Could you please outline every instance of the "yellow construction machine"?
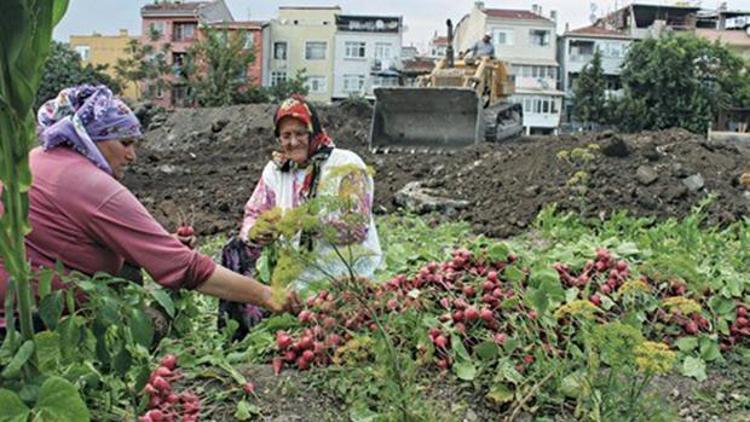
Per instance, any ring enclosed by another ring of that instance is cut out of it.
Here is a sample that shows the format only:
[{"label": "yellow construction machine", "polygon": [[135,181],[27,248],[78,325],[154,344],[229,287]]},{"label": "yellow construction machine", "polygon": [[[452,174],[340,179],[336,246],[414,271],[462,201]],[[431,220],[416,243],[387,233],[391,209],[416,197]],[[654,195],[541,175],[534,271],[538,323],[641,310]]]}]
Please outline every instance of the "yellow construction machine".
[{"label": "yellow construction machine", "polygon": [[448,34],[449,44],[447,56],[438,61],[431,74],[418,78],[416,87],[376,88],[374,92],[376,99],[370,136],[370,146],[374,149],[437,149],[455,149],[485,140],[492,142],[507,140],[520,136],[523,132],[523,111],[521,105],[508,103],[508,97],[515,92],[515,84],[506,64],[500,60],[485,57],[454,60],[452,48],[452,25],[448,19]]}]

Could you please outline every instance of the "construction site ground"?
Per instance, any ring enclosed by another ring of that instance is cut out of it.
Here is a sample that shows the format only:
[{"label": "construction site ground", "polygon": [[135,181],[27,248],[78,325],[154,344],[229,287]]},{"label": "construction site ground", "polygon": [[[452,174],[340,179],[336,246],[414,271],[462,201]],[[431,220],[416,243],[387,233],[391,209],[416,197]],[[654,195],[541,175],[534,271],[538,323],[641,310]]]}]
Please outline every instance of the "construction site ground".
[{"label": "construction site ground", "polygon": [[[750,195],[738,180],[750,164],[748,145],[708,142],[704,138],[679,129],[628,135],[611,133],[529,137],[502,144],[482,143],[462,150],[374,153],[367,147],[372,109],[365,105],[346,104],[320,108],[323,124],[338,146],[357,152],[375,171],[375,213],[380,214],[395,212],[408,205],[413,212],[428,213],[432,219],[462,219],[470,222],[475,232],[501,238],[511,236],[527,229],[544,205],[556,203],[559,209],[581,212],[590,217],[604,218],[619,210],[626,210],[632,215],[659,218],[682,217],[709,195],[716,196],[707,209],[710,224],[726,224],[750,214]],[[138,148],[139,159],[123,181],[167,228],[175,228],[183,213],[202,235],[228,233],[237,229],[243,214],[243,207],[277,144],[274,138],[271,118],[275,106],[262,104],[209,109],[179,109],[170,113],[151,116],[145,140]],[[409,195],[399,194],[407,184],[416,182],[431,201],[427,204],[411,201]]]}]

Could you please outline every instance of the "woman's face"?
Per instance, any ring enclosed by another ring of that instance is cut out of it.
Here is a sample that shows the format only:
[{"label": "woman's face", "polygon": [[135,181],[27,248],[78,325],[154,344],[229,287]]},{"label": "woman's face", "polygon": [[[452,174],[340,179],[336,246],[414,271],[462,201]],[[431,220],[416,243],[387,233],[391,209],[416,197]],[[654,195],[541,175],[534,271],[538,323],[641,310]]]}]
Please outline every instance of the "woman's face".
[{"label": "woman's face", "polygon": [[281,146],[282,152],[286,158],[292,160],[298,164],[302,164],[306,162],[308,158],[308,151],[310,136],[306,126],[300,121],[291,117],[285,117],[279,123],[279,139]]},{"label": "woman's face", "polygon": [[96,145],[109,164],[115,178],[120,181],[123,178],[126,167],[130,164],[134,162],[136,158],[136,154],[134,146],[135,140],[131,138],[125,138],[98,142]]}]

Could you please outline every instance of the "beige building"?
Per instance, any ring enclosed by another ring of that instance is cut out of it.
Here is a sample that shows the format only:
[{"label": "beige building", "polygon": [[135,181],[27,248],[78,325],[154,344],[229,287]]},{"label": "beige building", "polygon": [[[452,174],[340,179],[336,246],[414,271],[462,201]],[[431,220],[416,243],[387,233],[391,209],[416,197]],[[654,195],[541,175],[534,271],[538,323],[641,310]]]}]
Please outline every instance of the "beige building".
[{"label": "beige building", "polygon": [[[127,29],[121,29],[118,35],[102,35],[95,32],[91,35],[86,36],[82,35],[72,35],[69,41],[70,47],[80,55],[83,64],[102,65],[108,65],[106,73],[114,78],[116,77],[115,68],[118,59],[123,59],[127,58],[126,49],[129,41],[138,38],[128,35]],[[122,95],[132,100],[138,100],[140,96],[136,84],[131,84],[123,87]]]},{"label": "beige building", "polygon": [[309,99],[320,102],[331,102],[334,86],[333,72],[334,62],[334,36],[336,32],[336,15],[342,12],[339,6],[331,7],[280,7],[277,18],[270,21],[263,31],[264,48],[263,55],[263,86],[272,86],[284,80],[293,78],[299,70],[305,69],[308,79]]}]

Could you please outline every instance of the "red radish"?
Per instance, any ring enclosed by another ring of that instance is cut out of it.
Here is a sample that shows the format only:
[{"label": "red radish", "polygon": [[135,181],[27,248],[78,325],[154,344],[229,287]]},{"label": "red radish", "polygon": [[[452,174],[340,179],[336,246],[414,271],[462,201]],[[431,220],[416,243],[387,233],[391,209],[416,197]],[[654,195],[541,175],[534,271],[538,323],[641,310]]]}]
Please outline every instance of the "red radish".
[{"label": "red radish", "polygon": [[299,341],[298,345],[300,349],[304,350],[311,349],[313,346],[313,339],[309,336],[305,336]]},{"label": "red radish", "polygon": [[482,283],[482,288],[485,293],[488,293],[495,289],[495,283],[491,281],[487,280]]},{"label": "red radish", "polygon": [[335,334],[330,334],[326,342],[330,345],[337,346],[340,342],[341,341],[340,336],[334,333]]},{"label": "red radish", "polygon": [[487,280],[491,282],[497,282],[498,280],[498,275],[496,271],[490,271],[487,275]]},{"label": "red radish", "polygon": [[148,411],[145,415],[145,417],[149,418],[153,421],[155,422],[159,422],[163,421],[165,416],[164,415],[160,410],[156,409]]},{"label": "red radish", "polygon": [[531,355],[525,355],[523,358],[524,363],[528,365],[532,364],[534,361],[534,357]]},{"label": "red radish", "polygon": [[194,235],[194,230],[192,226],[186,225],[181,225],[177,230],[177,235],[181,237],[190,237]]},{"label": "red radish", "polygon": [[512,264],[513,263],[517,260],[517,256],[511,254],[511,255],[508,256],[507,261]]},{"label": "red radish", "polygon": [[748,326],[748,319],[744,317],[738,317],[736,320],[738,327],[743,328],[747,326]]},{"label": "red radish", "polygon": [[304,359],[303,357],[299,357],[296,362],[297,368],[300,370],[305,370],[309,368],[309,362]]},{"label": "red radish", "polygon": [[437,366],[442,370],[446,370],[448,369],[450,365],[448,360],[444,358],[442,358],[437,361]]},{"label": "red radish", "polygon": [[398,307],[398,300],[394,298],[392,299],[390,299],[387,303],[387,308],[392,311],[395,311]]},{"label": "red radish", "polygon": [[620,272],[624,272],[627,271],[628,267],[627,261],[621,260],[619,261],[618,261],[616,265],[616,269]]},{"label": "red radish", "polygon": [[280,357],[274,357],[272,361],[272,365],[274,373],[277,377],[279,375],[283,367],[283,359]]},{"label": "red radish", "polygon": [[601,292],[608,295],[609,294],[610,294],[612,290],[610,286],[606,284],[605,284],[600,287]]},{"label": "red radish", "polygon": [[494,336],[494,341],[499,345],[503,345],[506,340],[506,334],[504,333],[496,333]]},{"label": "red radish", "polygon": [[255,391],[255,387],[253,383],[251,382],[246,382],[243,386],[243,391],[247,394],[253,394]]},{"label": "red radish", "polygon": [[175,369],[177,365],[177,358],[175,355],[171,354],[167,354],[161,359],[160,364],[162,366],[166,367],[171,370]]},{"label": "red radish", "polygon": [[486,308],[482,308],[480,311],[479,315],[481,319],[487,322],[489,322],[493,320],[494,319],[494,315],[492,311],[490,309]]},{"label": "red radish", "polygon": [[158,390],[165,393],[169,393],[171,391],[171,387],[169,383],[163,378],[159,376],[155,377],[152,384]]},{"label": "red radish", "polygon": [[179,402],[179,400],[180,400],[178,395],[173,393],[170,393],[167,397],[166,401],[173,404]]},{"label": "red radish", "polygon": [[498,288],[497,288],[493,290],[492,295],[493,296],[498,299],[500,299],[503,297],[503,293],[502,289]]},{"label": "red radish", "polygon": [[590,296],[589,301],[596,306],[601,306],[601,298],[597,295],[595,294]]},{"label": "red radish", "polygon": [[463,288],[463,292],[465,296],[470,297],[474,297],[476,294],[476,292],[473,286],[466,286]]},{"label": "red radish", "polygon": [[533,320],[536,320],[538,317],[538,315],[536,311],[534,310],[530,310],[528,313],[529,318]]},{"label": "red radish", "polygon": [[448,341],[446,337],[442,335],[439,335],[433,340],[435,345],[439,348],[444,349],[448,346]]},{"label": "red radish", "polygon": [[144,391],[149,394],[152,395],[153,395],[157,393],[157,389],[150,383],[147,383],[144,388]]},{"label": "red radish", "polygon": [[686,333],[692,335],[698,333],[698,328],[697,324],[693,321],[690,321],[690,322],[686,324],[684,328]]},{"label": "red radish", "polygon": [[326,317],[323,322],[324,327],[328,329],[334,328],[337,323],[337,321],[335,318],[331,317]]},{"label": "red radish", "polygon": [[747,317],[747,308],[743,306],[739,306],[737,309],[737,315],[740,317]]},{"label": "red radish", "polygon": [[284,359],[288,362],[293,362],[297,359],[297,355],[294,351],[290,350],[289,350],[284,353]]},{"label": "red radish", "polygon": [[162,403],[162,402],[161,398],[157,395],[153,395],[149,400],[149,408],[155,408],[159,407]]},{"label": "red radish", "polygon": [[293,340],[290,336],[285,333],[281,331],[280,331],[278,332],[277,333],[277,345],[280,350],[283,350],[291,346],[293,342]]},{"label": "red radish", "polygon": [[428,332],[429,335],[431,339],[436,337],[441,334],[441,330],[439,328],[435,327],[431,327]]},{"label": "red radish", "polygon": [[454,322],[459,322],[463,321],[464,317],[464,313],[462,311],[458,310],[452,314],[452,318]]},{"label": "red radish", "polygon": [[464,335],[466,332],[466,328],[464,324],[462,323],[456,323],[454,326],[455,329],[459,334]]},{"label": "red radish", "polygon": [[151,374],[154,376],[160,376],[164,378],[168,378],[172,376],[173,374],[171,370],[165,366],[160,366]]},{"label": "red radish", "polygon": [[314,352],[311,350],[305,350],[302,355],[302,357],[307,363],[311,362],[314,358]]},{"label": "red radish", "polygon": [[303,323],[307,323],[311,321],[312,319],[312,314],[310,311],[304,310],[299,313],[298,317],[299,321]]},{"label": "red radish", "polygon": [[469,321],[474,321],[478,319],[479,317],[479,313],[477,309],[473,306],[469,306],[465,311],[464,314],[465,318]]}]

